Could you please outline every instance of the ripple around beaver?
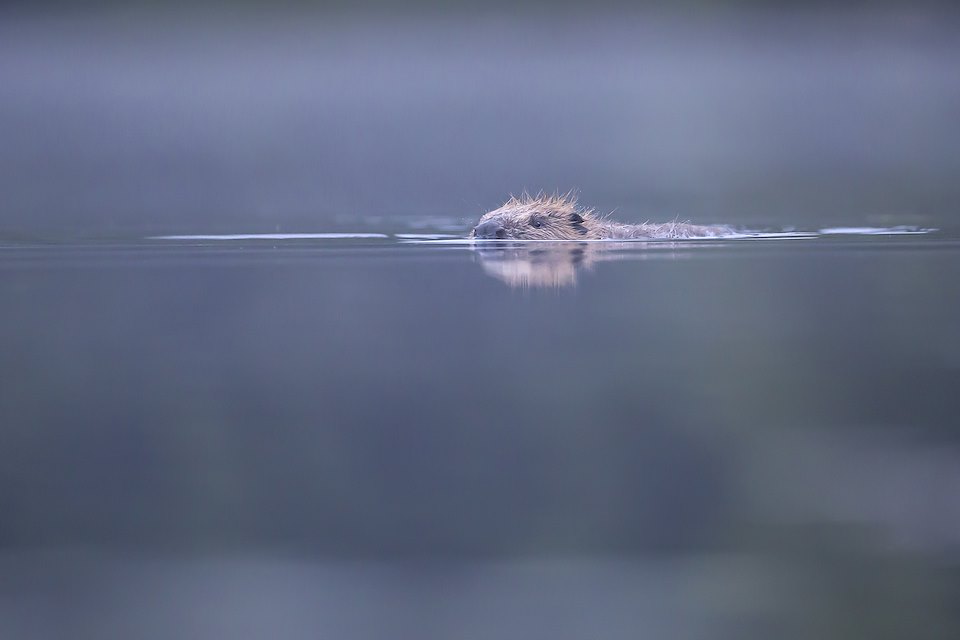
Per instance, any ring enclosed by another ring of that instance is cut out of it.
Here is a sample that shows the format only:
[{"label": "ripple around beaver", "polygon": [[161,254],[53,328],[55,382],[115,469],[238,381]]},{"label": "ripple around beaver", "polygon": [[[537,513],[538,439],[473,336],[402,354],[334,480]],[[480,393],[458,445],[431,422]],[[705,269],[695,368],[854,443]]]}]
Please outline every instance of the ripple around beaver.
[{"label": "ripple around beaver", "polygon": [[740,239],[806,239],[836,235],[859,236],[927,235],[936,233],[939,229],[908,226],[888,227],[830,227],[812,231],[733,231],[728,234],[707,237],[673,238],[623,238],[562,240],[506,239],[481,239],[446,233],[406,233],[352,232],[279,233],[187,234],[150,236],[144,239],[154,241],[198,241],[225,242],[250,240],[279,241],[316,240],[387,239],[392,237],[404,243],[419,244],[454,244],[555,243],[606,243],[693,242]]}]

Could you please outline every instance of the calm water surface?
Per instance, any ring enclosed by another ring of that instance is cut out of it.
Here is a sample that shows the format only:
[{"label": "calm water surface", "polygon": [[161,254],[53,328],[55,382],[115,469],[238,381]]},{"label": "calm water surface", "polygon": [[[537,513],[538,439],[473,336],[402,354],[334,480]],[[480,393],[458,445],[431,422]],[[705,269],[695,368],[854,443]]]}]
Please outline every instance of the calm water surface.
[{"label": "calm water surface", "polygon": [[102,245],[5,245],[0,251],[0,638],[332,637],[615,638],[956,638],[960,632],[960,296],[960,241],[936,233],[922,236],[821,236],[808,238],[596,245],[419,244],[386,238],[174,240]]},{"label": "calm water surface", "polygon": [[[549,7],[457,13],[430,2],[413,12],[329,13],[307,2],[281,10],[253,1],[236,7],[109,3],[91,12],[43,2],[0,7],[0,640],[341,639],[803,639],[960,638],[960,143],[960,14],[889,2],[849,9],[712,2],[710,8]],[[463,234],[479,216],[524,189],[580,193],[581,203],[625,222],[678,218],[754,228],[834,228],[811,236],[701,242],[516,246],[425,243],[423,235]],[[927,235],[865,235],[862,228],[898,225],[942,229]]]}]

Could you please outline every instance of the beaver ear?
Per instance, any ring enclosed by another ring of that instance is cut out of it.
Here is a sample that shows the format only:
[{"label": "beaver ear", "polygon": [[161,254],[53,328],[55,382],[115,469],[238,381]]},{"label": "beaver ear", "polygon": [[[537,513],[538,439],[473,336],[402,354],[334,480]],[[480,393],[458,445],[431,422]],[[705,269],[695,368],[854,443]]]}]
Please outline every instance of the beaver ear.
[{"label": "beaver ear", "polygon": [[584,222],[583,218],[580,214],[576,213],[572,213],[569,217],[569,219],[572,223],[576,224]]}]

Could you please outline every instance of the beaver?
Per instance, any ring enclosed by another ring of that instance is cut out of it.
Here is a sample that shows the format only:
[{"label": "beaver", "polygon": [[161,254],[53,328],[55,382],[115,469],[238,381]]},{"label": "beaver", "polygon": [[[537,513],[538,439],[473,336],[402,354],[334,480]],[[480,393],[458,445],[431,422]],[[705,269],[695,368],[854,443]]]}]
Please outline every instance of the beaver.
[{"label": "beaver", "polygon": [[736,232],[730,227],[714,225],[699,225],[683,222],[628,224],[615,222],[596,215],[594,210],[580,207],[574,194],[569,193],[562,195],[545,195],[512,197],[501,207],[483,215],[470,234],[470,238],[509,240],[590,240],[613,239],[677,239],[723,237]]}]

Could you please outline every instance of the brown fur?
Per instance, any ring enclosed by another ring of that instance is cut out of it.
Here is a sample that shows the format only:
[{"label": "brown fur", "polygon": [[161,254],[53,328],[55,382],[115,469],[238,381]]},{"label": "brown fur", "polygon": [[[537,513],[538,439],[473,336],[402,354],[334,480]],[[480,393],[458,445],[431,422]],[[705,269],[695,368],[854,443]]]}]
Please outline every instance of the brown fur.
[{"label": "brown fur", "polygon": [[619,223],[597,216],[593,210],[579,207],[574,195],[542,195],[512,197],[502,206],[483,215],[469,237],[511,240],[588,240],[611,239],[681,239],[703,237],[720,237],[734,232],[731,228],[722,226],[706,226],[681,222],[630,224]]}]

